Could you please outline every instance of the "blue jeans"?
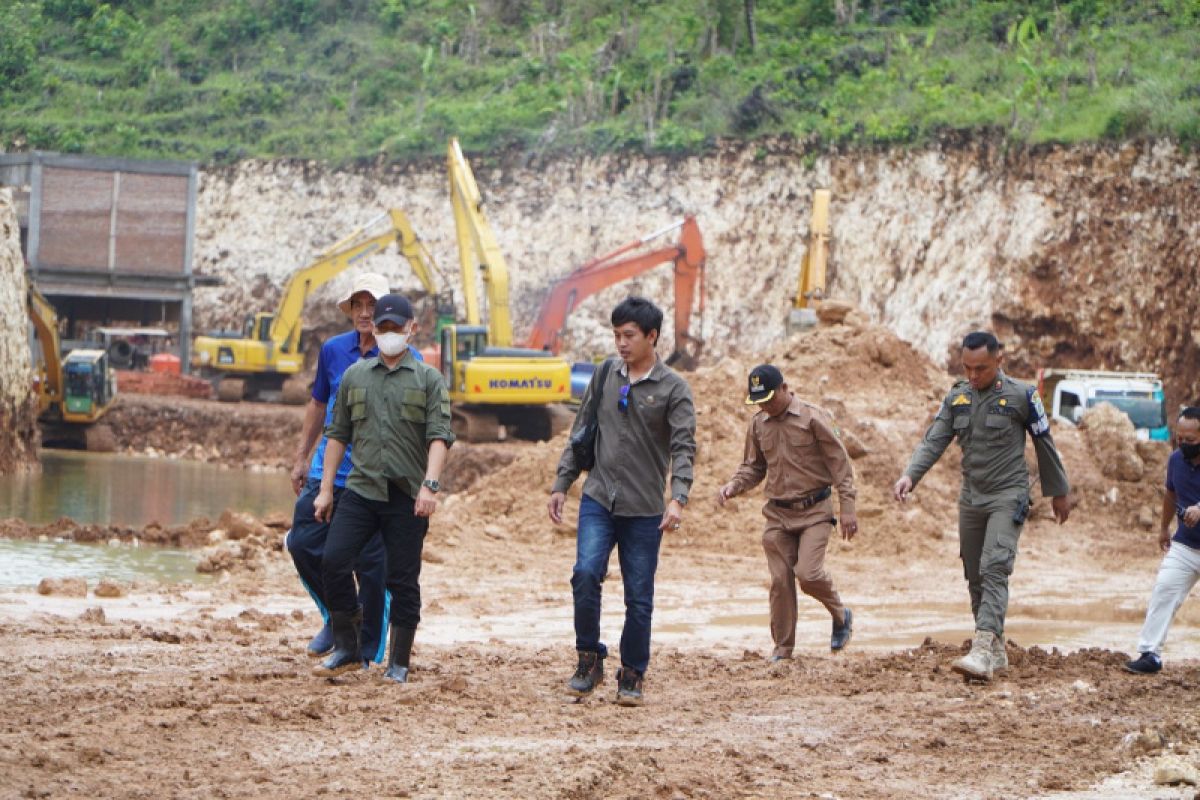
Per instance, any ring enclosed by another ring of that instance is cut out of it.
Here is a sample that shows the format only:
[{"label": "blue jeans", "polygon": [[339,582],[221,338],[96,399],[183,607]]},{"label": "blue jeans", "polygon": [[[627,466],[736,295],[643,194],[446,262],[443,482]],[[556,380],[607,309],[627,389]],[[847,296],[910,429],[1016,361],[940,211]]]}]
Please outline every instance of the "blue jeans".
[{"label": "blue jeans", "polygon": [[621,662],[644,675],[649,661],[655,576],[662,533],[658,528],[662,516],[630,517],[613,515],[598,502],[585,495],[581,501],[577,534],[577,557],[571,581],[573,591],[576,650],[583,652],[595,652],[606,658],[608,649],[600,640],[601,594],[612,549],[616,546],[622,574],[626,612],[620,644]]}]

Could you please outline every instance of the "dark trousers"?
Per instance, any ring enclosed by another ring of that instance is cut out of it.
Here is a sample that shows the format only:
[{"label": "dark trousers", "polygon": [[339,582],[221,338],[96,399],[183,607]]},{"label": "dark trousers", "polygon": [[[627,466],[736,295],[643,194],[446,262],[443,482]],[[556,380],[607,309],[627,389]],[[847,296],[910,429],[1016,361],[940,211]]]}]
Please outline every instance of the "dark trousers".
[{"label": "dark trousers", "polygon": [[658,528],[662,516],[630,517],[613,515],[598,502],[585,495],[581,501],[577,534],[577,558],[572,577],[577,651],[607,653],[607,648],[600,640],[601,592],[612,550],[617,547],[623,582],[626,613],[620,644],[621,662],[642,674],[646,672],[649,660],[655,576],[662,533]]},{"label": "dark trousers", "polygon": [[[319,491],[320,481],[309,478],[295,504],[292,530],[288,535],[286,545],[302,582],[327,624],[329,615],[323,588],[322,567],[330,524],[315,520],[313,504]],[[389,607],[389,596],[385,586],[386,574],[386,554],[381,537],[377,532],[367,542],[354,564],[354,574],[357,579],[358,599],[364,610],[362,633],[362,651],[364,659],[381,663],[386,648]],[[341,488],[334,488],[335,503],[345,491]]]},{"label": "dark trousers", "polygon": [[381,535],[386,552],[387,571],[386,586],[391,596],[390,622],[397,627],[415,629],[419,623],[421,604],[419,581],[423,541],[428,528],[428,518],[416,517],[414,499],[390,483],[388,501],[377,501],[368,499],[347,488],[335,506],[322,565],[322,580],[329,609],[334,612],[352,612],[358,604],[351,572],[356,559],[377,530]]}]

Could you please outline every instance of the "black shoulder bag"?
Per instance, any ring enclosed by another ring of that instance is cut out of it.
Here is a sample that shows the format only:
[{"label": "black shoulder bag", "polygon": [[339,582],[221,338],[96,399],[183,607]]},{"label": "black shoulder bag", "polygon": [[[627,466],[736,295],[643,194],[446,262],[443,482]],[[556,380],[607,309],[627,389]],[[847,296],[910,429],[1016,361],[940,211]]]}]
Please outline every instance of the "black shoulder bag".
[{"label": "black shoulder bag", "polygon": [[570,445],[576,467],[581,471],[590,471],[595,465],[595,444],[598,431],[598,414],[604,386],[613,362],[609,359],[601,366],[597,379],[596,391],[591,396],[587,407],[581,409],[580,413],[587,415],[583,424],[571,435]]}]

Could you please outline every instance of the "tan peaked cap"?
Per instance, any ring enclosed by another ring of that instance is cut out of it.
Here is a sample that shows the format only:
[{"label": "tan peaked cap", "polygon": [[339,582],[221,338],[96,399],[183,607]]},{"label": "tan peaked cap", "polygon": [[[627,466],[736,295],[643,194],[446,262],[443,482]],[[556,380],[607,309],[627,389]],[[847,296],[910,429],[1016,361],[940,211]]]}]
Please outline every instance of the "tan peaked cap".
[{"label": "tan peaked cap", "polygon": [[387,279],[377,273],[362,273],[357,276],[350,289],[338,303],[338,307],[346,316],[351,316],[351,300],[354,295],[363,291],[369,292],[376,301],[380,298],[389,293],[390,289]]}]

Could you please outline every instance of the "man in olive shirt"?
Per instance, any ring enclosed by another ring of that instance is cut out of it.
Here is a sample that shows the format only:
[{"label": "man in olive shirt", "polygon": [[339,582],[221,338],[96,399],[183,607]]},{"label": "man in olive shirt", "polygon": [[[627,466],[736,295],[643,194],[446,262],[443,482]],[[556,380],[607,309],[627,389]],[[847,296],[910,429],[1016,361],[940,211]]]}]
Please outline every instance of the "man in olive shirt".
[{"label": "man in olive shirt", "polygon": [[764,363],[750,372],[746,404],[760,407],[747,432],[743,462],[729,482],[719,488],[717,501],[723,507],[728,499],[748,491],[765,479],[767,500],[762,511],[768,522],[762,540],[771,576],[770,603],[770,625],[774,646],[771,661],[792,658],[797,620],[797,579],[801,590],[821,603],[832,616],[831,650],[843,650],[852,633],[852,612],[842,602],[824,565],[826,548],[836,522],[831,505],[832,488],[836,485],[840,507],[842,536],[848,541],[856,534],[855,491],[851,462],[830,413],[793,395],[777,367]]},{"label": "man in olive shirt", "polygon": [[[626,612],[620,647],[622,666],[617,675],[617,704],[635,706],[643,702],[643,679],[649,660],[655,574],[663,530],[678,530],[693,478],[695,414],[691,392],[686,381],[657,358],[655,350],[663,318],[662,310],[644,298],[630,297],[616,307],[610,316],[620,361],[598,369],[582,400],[582,408],[588,408],[594,394],[600,392],[594,464],[584,484],[577,533],[577,555],[572,577],[578,662],[568,690],[579,697],[589,695],[603,680],[607,649],[600,639],[601,589],[612,550],[617,547],[623,581]],[[561,524],[566,492],[581,472],[569,443],[562,453],[548,506],[550,520]],[[671,479],[671,500],[663,506],[668,471]],[[584,423],[585,413],[579,413],[573,433]]]},{"label": "man in olive shirt", "polygon": [[1006,376],[1000,369],[1003,356],[999,341],[989,332],[974,332],[963,338],[961,359],[966,379],[956,383],[944,400],[904,472],[892,489],[896,499],[902,502],[955,438],[962,451],[962,485],[959,501],[960,552],[969,591],[976,630],[970,654],[954,662],[951,668],[967,677],[985,680],[1008,669],[1004,640],[1004,624],[1008,601],[1008,580],[1014,565],[1018,542],[1030,505],[1029,476],[1024,454],[1027,431],[1034,444],[1043,496],[1052,497],[1052,509],[1060,525],[1069,516],[1068,478],[1050,433],[1049,422],[1036,389]]},{"label": "man in olive shirt", "polygon": [[423,541],[437,504],[438,481],[448,447],[453,443],[448,396],[438,370],[413,358],[406,343],[415,326],[411,305],[405,297],[389,293],[377,301],[374,320],[379,356],[358,361],[345,372],[337,392],[332,420],[325,431],[328,438],[321,488],[314,505],[316,519],[328,520],[333,511],[336,467],[350,443],[353,466],[332,519],[321,568],[335,650],[313,673],[327,677],[362,668],[359,640],[362,616],[352,576],[355,559],[376,530],[381,531],[387,554],[387,588],[391,595],[392,641],[385,678],[407,683],[410,653],[421,608],[419,579]]}]

